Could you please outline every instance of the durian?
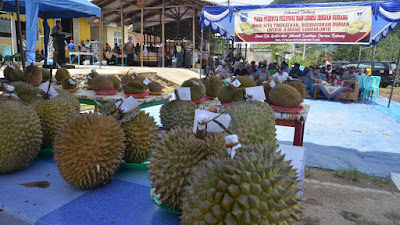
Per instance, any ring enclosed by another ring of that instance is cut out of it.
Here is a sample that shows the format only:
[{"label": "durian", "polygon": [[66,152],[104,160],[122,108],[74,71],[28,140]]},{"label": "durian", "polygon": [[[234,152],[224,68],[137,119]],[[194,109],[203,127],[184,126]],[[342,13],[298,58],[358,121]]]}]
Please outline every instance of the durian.
[{"label": "durian", "polygon": [[[235,119],[238,131],[238,135],[240,142],[243,146],[248,145],[254,145],[258,143],[265,145],[276,147],[276,138],[275,119],[274,114],[270,106],[264,102],[254,101],[243,101],[235,104],[236,105],[224,107],[223,111],[229,112],[232,116]],[[232,121],[229,129],[234,129],[234,125]]]},{"label": "durian", "polygon": [[57,70],[56,73],[55,77],[58,83],[59,82],[60,82],[67,77],[70,77],[70,74],[68,70],[64,68],[61,68]]},{"label": "durian", "polygon": [[212,77],[206,81],[206,95],[210,97],[217,97],[218,95],[218,93],[222,86],[221,79],[216,76],[214,76]]},{"label": "durian", "polygon": [[135,81],[137,81],[141,83],[143,83],[143,81],[147,78],[145,76],[141,75],[135,74],[133,77]]},{"label": "durian", "polygon": [[66,124],[60,130],[56,138],[54,146],[54,159],[57,165],[61,175],[64,180],[74,186],[81,189],[88,189],[103,185],[111,181],[115,172],[122,160],[124,153],[124,134],[122,129],[112,117],[96,114],[80,114],[75,116]]},{"label": "durian", "polygon": [[37,95],[39,93],[39,89],[27,83],[20,81],[16,82],[9,84],[15,87],[14,91],[21,100],[27,103],[29,103],[33,100],[39,98]]},{"label": "durian", "polygon": [[131,75],[125,75],[121,77],[121,84],[125,85],[126,84],[134,80],[133,76]]},{"label": "durian", "polygon": [[25,82],[34,86],[35,86],[39,85],[42,81],[42,72],[40,68],[32,64],[32,65],[27,66],[24,71],[25,81]]},{"label": "durian", "polygon": [[212,157],[193,171],[189,184],[185,189],[185,194],[183,202],[183,207],[182,224],[224,224],[228,225],[245,224],[294,224],[300,220],[301,207],[299,205],[300,198],[299,193],[299,180],[297,179],[296,172],[280,152],[276,152],[275,148],[258,145],[239,149],[237,155],[232,159],[229,157]]},{"label": "durian", "polygon": [[230,85],[226,85],[228,86],[224,86],[219,90],[218,95],[218,100],[222,103],[229,103],[233,101],[236,91],[234,87]]},{"label": "durian", "polygon": [[129,94],[143,94],[145,91],[145,86],[144,84],[140,82],[135,80],[128,83],[123,87],[124,91],[124,93]]},{"label": "durian", "polygon": [[250,77],[246,76],[240,76],[235,79],[236,80],[237,80],[242,84],[238,87],[244,88],[249,87],[255,87],[256,85],[255,81]]},{"label": "durian", "polygon": [[[9,66],[8,66],[4,69],[3,73],[4,77],[8,80],[12,80],[11,79],[10,75],[12,70],[14,70]],[[17,63],[13,63],[13,65],[14,67],[19,69],[19,67]]]},{"label": "durian", "polygon": [[42,73],[42,79],[43,81],[47,81],[50,80],[51,76],[50,71],[50,69],[43,68],[41,69]]},{"label": "durian", "polygon": [[99,76],[97,77],[92,79],[90,83],[90,87],[95,91],[100,91],[115,90],[114,88],[114,84],[111,80],[104,76]]},{"label": "durian", "polygon": [[149,83],[148,87],[150,92],[157,93],[159,93],[163,91],[163,86],[159,83],[155,81],[153,81]]},{"label": "durian", "polygon": [[28,165],[37,155],[40,149],[43,135],[40,120],[38,115],[31,106],[26,106],[17,101],[0,101],[0,126],[1,130],[0,135],[0,173],[11,173],[22,169]]},{"label": "durian", "polygon": [[100,73],[94,72],[93,71],[89,73],[88,76],[89,76],[93,79],[101,75],[98,74]]},{"label": "durian", "polygon": [[234,95],[233,99],[235,102],[244,101],[245,101],[244,94],[245,96],[245,92],[244,88],[237,88],[237,89]]},{"label": "durian", "polygon": [[112,81],[114,86],[114,90],[119,90],[121,88],[120,83],[120,79],[119,79],[113,75],[110,75],[105,77],[109,78],[108,79]]},{"label": "durian", "polygon": [[143,111],[139,111],[141,112],[133,119],[127,122],[122,123],[121,125],[124,131],[126,139],[125,146],[125,161],[129,163],[142,163],[149,157],[151,152],[155,145],[156,141],[158,137],[158,127],[155,122],[153,117]]},{"label": "durian", "polygon": [[271,91],[271,87],[270,85],[271,81],[266,81],[268,82],[263,83],[264,93],[266,98],[266,102],[270,103],[269,95],[270,89]]},{"label": "durian", "polygon": [[160,116],[161,122],[163,126],[166,130],[169,130],[175,127],[192,126],[193,126],[195,113],[195,109],[197,108],[196,104],[193,103],[189,101],[185,101],[176,100],[169,102],[168,102],[162,105],[161,109],[160,110]]},{"label": "durian", "polygon": [[297,90],[297,89],[287,84],[279,84],[270,90],[269,94],[269,98],[271,102],[271,104],[277,106],[287,108],[297,108],[303,100],[300,93]]},{"label": "durian", "polygon": [[17,67],[16,68],[11,70],[10,75],[10,79],[13,81],[25,81],[25,79],[24,72],[20,69]]},{"label": "durian", "polygon": [[61,97],[65,99],[73,106],[77,113],[78,112],[80,111],[80,103],[76,96],[74,94],[64,90],[58,90],[59,97]]},{"label": "durian", "polygon": [[[77,85],[76,81],[69,77],[67,77],[63,79],[61,83],[64,90],[65,89],[74,89],[78,86]],[[70,80],[74,81],[71,83],[75,82],[75,84],[71,84]]]},{"label": "durian", "polygon": [[193,78],[183,82],[181,86],[184,87],[190,87],[191,95],[191,100],[199,100],[203,98],[205,94],[206,89],[204,84],[198,79],[194,78]]},{"label": "durian", "polygon": [[303,83],[299,81],[289,81],[289,83],[288,84],[296,89],[300,94],[303,100],[305,97],[306,91],[305,87]]}]

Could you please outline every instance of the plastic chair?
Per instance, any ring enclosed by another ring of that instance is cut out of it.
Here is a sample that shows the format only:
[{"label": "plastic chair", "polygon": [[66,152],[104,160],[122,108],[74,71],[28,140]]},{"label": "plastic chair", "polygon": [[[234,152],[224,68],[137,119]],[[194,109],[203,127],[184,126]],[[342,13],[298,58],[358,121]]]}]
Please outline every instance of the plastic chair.
[{"label": "plastic chair", "polygon": [[[381,79],[381,77],[377,76],[370,76],[368,77],[363,77],[363,85],[364,89],[363,92],[363,96],[362,101],[364,102],[365,99],[367,99],[371,98],[371,100],[376,99],[378,96],[379,98],[379,87]],[[370,95],[370,91],[374,93],[374,95]]]},{"label": "plastic chair", "polygon": [[357,77],[357,81],[359,84],[359,96],[360,94],[359,99],[360,101],[363,100],[364,95],[363,94],[364,89],[363,82],[363,76],[359,76]]},{"label": "plastic chair", "polygon": [[4,62],[5,61],[13,62],[15,58],[16,60],[17,58],[18,64],[19,66],[20,64],[20,60],[18,55],[16,54],[17,55],[12,55],[11,48],[11,46],[9,45],[0,45],[1,51],[4,58]]}]

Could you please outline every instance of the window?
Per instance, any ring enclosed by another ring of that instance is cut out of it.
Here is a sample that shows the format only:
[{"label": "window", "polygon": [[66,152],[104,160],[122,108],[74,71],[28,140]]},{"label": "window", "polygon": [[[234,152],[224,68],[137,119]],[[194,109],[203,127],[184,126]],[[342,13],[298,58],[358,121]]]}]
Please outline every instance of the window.
[{"label": "window", "polygon": [[383,69],[381,70],[385,69],[385,65],[381,62],[374,62],[374,69]]},{"label": "window", "polygon": [[359,66],[359,68],[363,69],[370,68],[371,68],[371,63],[369,62],[361,62]]},{"label": "window", "polygon": [[121,47],[122,43],[121,32],[119,31],[114,31],[114,47],[115,45],[116,44]]},{"label": "window", "polygon": [[0,37],[4,37],[11,38],[11,25],[10,20],[2,19],[0,19]]}]

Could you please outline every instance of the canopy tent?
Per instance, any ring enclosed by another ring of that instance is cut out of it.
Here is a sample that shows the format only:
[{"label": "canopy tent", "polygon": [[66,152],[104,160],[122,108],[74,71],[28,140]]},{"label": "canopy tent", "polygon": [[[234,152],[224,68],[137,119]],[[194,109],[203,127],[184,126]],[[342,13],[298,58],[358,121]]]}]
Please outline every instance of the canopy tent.
[{"label": "canopy tent", "polygon": [[[28,64],[35,61],[35,54],[37,31],[37,17],[44,19],[43,26],[44,24],[44,35],[45,55],[47,59],[47,46],[49,41],[50,29],[46,19],[55,18],[74,18],[95,16],[99,18],[101,17],[101,9],[97,6],[86,0],[65,0],[61,1],[47,0],[18,0],[20,14],[26,14],[26,52]],[[16,4],[15,0],[4,0],[3,11],[16,12]]]}]

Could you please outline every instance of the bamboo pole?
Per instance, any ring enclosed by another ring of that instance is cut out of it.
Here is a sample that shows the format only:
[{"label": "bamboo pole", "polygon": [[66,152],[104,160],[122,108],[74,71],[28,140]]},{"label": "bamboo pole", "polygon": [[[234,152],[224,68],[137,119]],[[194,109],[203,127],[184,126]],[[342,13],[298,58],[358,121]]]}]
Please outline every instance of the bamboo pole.
[{"label": "bamboo pole", "polygon": [[163,0],[162,5],[163,3],[162,8],[162,35],[161,39],[162,37],[161,43],[162,41],[162,67],[165,67],[165,52],[166,48],[165,41],[165,25],[164,27],[165,19],[165,0]]},{"label": "bamboo pole", "polygon": [[395,76],[393,77],[393,81],[390,95],[388,105],[388,109],[390,106],[393,94],[394,86],[395,88],[396,80],[397,78],[399,73],[400,59],[400,52],[399,50],[399,55],[397,63],[395,72]]},{"label": "bamboo pole", "polygon": [[200,52],[200,78],[201,80],[202,72],[202,67],[203,51],[203,41],[204,37],[203,39],[204,34],[203,36],[204,32],[202,28],[201,31],[201,37]]},{"label": "bamboo pole", "polygon": [[195,60],[196,56],[195,58],[196,52],[196,47],[195,30],[195,20],[197,11],[196,10],[194,6],[192,8],[193,14],[192,23],[193,23],[192,27],[193,27],[192,31],[193,33],[192,37],[193,41],[192,39],[193,44],[192,59],[192,68],[195,68],[196,61]]},{"label": "bamboo pole", "polygon": [[[17,26],[18,38],[18,44],[21,55],[22,66],[24,70],[25,68],[25,58],[23,53],[22,40],[22,30],[20,17],[19,2],[18,0],[15,0],[16,10],[17,17],[17,21],[18,27]],[[58,55],[58,52],[57,53]]]},{"label": "bamboo pole", "polygon": [[99,44],[100,49],[99,62],[99,67],[101,70],[101,64],[103,60],[103,53],[104,55],[103,51],[104,47],[103,38],[103,24],[104,20],[103,22],[104,17],[103,12],[101,12],[101,16],[99,26],[99,37],[100,35],[99,39],[100,43]]},{"label": "bamboo pole", "polygon": [[371,68],[371,75],[372,75],[374,67],[374,63],[376,54],[377,45],[375,45],[375,46],[372,51],[374,51],[372,53]]},{"label": "bamboo pole", "polygon": [[121,31],[122,29],[121,33],[122,39],[121,54],[122,52],[121,59],[121,64],[123,68],[124,65],[124,54],[125,42],[124,37],[125,39],[124,28],[124,23],[123,6],[123,2],[124,1],[120,0],[120,6],[121,22]]},{"label": "bamboo pole", "polygon": [[141,33],[142,41],[141,46],[140,57],[141,63],[141,67],[143,67],[144,63],[143,59],[144,55],[143,57],[144,43],[144,36],[143,32],[144,24],[144,8],[142,4],[141,6]]}]

